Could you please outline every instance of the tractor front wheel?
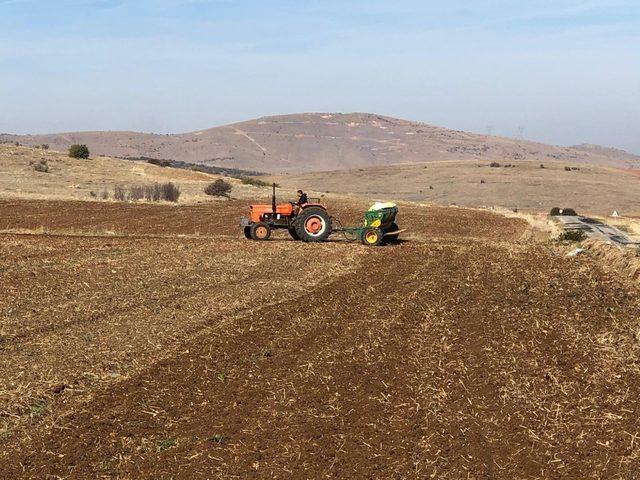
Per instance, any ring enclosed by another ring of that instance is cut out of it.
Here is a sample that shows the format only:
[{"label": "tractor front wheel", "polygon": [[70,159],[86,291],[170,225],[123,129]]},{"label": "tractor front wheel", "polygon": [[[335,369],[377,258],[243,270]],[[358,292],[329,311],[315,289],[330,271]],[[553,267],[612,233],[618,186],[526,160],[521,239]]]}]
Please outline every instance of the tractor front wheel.
[{"label": "tractor front wheel", "polygon": [[382,245],[384,239],[384,235],[382,231],[378,228],[369,227],[364,229],[361,235],[361,244],[369,246],[378,246]]},{"label": "tractor front wheel", "polygon": [[252,239],[251,232],[251,227],[249,226],[247,226],[243,228],[245,238],[250,239]]},{"label": "tractor front wheel", "polygon": [[261,241],[268,240],[271,234],[271,230],[270,226],[266,223],[262,222],[254,223],[250,228],[250,235],[253,240],[257,240]]},{"label": "tractor front wheel", "polygon": [[296,233],[301,240],[305,242],[321,242],[326,240],[331,233],[331,218],[325,209],[317,207],[309,207],[303,209],[298,215],[294,221],[294,225]]}]

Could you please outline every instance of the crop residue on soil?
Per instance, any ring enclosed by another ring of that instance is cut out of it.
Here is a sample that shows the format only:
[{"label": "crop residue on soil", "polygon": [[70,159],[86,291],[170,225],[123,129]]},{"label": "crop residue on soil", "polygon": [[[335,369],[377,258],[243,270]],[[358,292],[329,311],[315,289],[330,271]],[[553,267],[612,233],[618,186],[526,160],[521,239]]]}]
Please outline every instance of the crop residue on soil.
[{"label": "crop residue on soil", "polygon": [[[344,242],[305,246],[280,236],[266,243],[247,242],[229,221],[239,212],[230,205],[216,217],[203,221],[201,207],[156,209],[146,218],[133,207],[96,213],[95,221],[123,236],[3,235],[0,253],[0,335],[2,387],[0,391],[0,478],[397,478],[619,478],[640,472],[639,370],[640,310],[637,288],[606,271],[589,257],[563,258],[548,247],[517,242],[526,228],[520,221],[462,209],[400,209],[413,240],[395,246],[373,249]],[[47,216],[32,220],[45,203],[29,202],[4,207],[1,229],[37,229]],[[45,229],[86,231],[85,214],[72,221],[73,208],[85,213],[94,206],[70,203]],[[203,238],[175,236],[188,233],[189,223],[199,222]],[[340,215],[357,217],[360,208],[339,205]],[[178,213],[182,226],[155,223]]]}]

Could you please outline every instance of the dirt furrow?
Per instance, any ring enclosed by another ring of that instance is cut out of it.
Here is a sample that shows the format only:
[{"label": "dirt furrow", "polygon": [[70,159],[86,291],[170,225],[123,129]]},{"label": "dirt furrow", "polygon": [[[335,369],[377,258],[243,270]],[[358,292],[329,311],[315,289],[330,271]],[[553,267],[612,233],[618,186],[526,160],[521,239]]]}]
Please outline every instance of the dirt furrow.
[{"label": "dirt furrow", "polygon": [[[359,249],[342,248],[347,265],[339,265],[329,257],[301,270],[300,266],[330,250],[332,246],[311,247],[281,268],[284,278],[276,283],[271,282],[271,271],[268,265],[290,248],[294,242],[272,242],[269,246],[261,245],[263,253],[248,259],[238,247],[247,243],[224,244],[201,241],[189,242],[189,247],[171,240],[147,242],[121,241],[113,244],[129,254],[119,256],[106,269],[118,269],[118,282],[108,281],[109,288],[103,288],[106,277],[94,268],[101,263],[100,255],[91,263],[76,269],[74,252],[102,247],[102,240],[74,239],[60,240],[64,245],[73,244],[75,248],[68,251],[69,258],[53,262],[51,276],[71,279],[68,283],[59,284],[62,296],[47,293],[51,282],[49,277],[36,276],[29,283],[8,275],[5,285],[13,290],[12,295],[3,299],[0,329],[7,338],[1,348],[0,375],[11,380],[0,386],[0,415],[6,415],[5,429],[12,429],[23,420],[28,420],[37,406],[38,415],[55,408],[59,396],[51,393],[62,385],[68,395],[84,397],[99,386],[120,381],[161,358],[170,355],[175,346],[206,326],[209,321],[248,308],[244,293],[254,289],[253,301],[264,304],[296,296],[300,291],[349,270],[352,258],[359,255]],[[26,302],[38,302],[38,297],[43,299],[30,320],[20,313]],[[22,246],[38,245],[43,239],[23,239]],[[245,268],[234,268],[241,260]],[[167,255],[182,250],[182,255]]]},{"label": "dirt furrow", "polygon": [[[190,341],[177,355],[97,396],[84,411],[59,420],[64,429],[34,438],[19,457],[30,475],[47,471],[77,479],[88,473],[115,478],[319,478],[367,478],[394,477],[484,478],[583,477],[594,471],[611,477],[638,466],[626,435],[639,427],[634,418],[637,370],[620,370],[619,378],[603,379],[598,372],[611,361],[609,352],[575,356],[585,350],[584,340],[618,332],[621,325],[631,325],[639,310],[621,284],[610,283],[594,265],[555,261],[544,248],[516,248],[476,244],[408,244],[361,258],[362,264],[333,283],[324,284],[293,300],[247,311]],[[603,295],[628,308],[614,320],[582,323],[585,338],[576,338],[565,324],[600,308]],[[541,315],[531,298],[533,288],[550,299],[550,314]],[[528,284],[541,264],[553,273],[547,286]],[[582,301],[565,308],[560,302],[581,291]],[[400,269],[394,262],[400,256],[406,261]],[[621,433],[606,437],[612,427]],[[514,361],[528,352],[527,361]]]}]

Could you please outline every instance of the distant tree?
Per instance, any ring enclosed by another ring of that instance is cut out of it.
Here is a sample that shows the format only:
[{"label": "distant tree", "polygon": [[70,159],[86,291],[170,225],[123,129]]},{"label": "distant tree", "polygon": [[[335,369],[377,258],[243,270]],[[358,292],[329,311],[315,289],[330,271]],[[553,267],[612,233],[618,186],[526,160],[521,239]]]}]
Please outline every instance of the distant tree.
[{"label": "distant tree", "polygon": [[147,162],[148,163],[162,167],[167,167],[171,166],[171,161],[169,160],[157,159],[153,158],[149,158],[148,157]]},{"label": "distant tree", "polygon": [[221,197],[226,197],[228,198],[232,188],[231,184],[221,179],[219,179],[214,182],[210,184],[205,187],[204,192],[207,195]]},{"label": "distant tree", "polygon": [[88,147],[84,145],[75,144],[70,146],[69,151],[69,157],[73,158],[88,159],[90,154]]},{"label": "distant tree", "polygon": [[270,187],[272,184],[259,179],[246,176],[236,176],[233,178],[237,178],[241,180],[242,184],[255,186],[258,187]]}]

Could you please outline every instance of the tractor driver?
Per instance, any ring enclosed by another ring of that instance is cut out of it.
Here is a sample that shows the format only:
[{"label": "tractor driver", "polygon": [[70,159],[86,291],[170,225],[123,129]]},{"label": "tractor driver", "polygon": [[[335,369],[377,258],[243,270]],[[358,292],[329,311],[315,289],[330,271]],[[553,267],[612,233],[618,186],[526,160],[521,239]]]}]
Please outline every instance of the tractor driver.
[{"label": "tractor driver", "polygon": [[308,203],[308,198],[306,194],[301,190],[299,190],[297,191],[298,199],[297,205],[300,206],[304,205],[304,204]]}]

